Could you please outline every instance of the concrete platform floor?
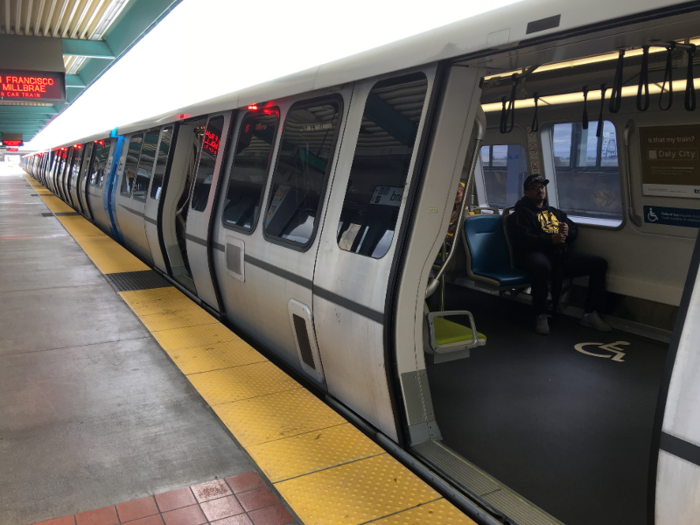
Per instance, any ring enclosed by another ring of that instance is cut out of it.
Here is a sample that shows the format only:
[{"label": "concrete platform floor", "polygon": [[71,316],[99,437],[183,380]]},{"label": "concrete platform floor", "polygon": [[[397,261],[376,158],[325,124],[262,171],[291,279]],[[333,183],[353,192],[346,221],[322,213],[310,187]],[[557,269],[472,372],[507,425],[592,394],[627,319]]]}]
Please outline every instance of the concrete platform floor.
[{"label": "concrete platform floor", "polygon": [[47,208],[17,169],[0,171],[0,525],[24,525],[99,508],[254,470],[249,457],[226,431],[195,390],[55,217],[44,217]]}]

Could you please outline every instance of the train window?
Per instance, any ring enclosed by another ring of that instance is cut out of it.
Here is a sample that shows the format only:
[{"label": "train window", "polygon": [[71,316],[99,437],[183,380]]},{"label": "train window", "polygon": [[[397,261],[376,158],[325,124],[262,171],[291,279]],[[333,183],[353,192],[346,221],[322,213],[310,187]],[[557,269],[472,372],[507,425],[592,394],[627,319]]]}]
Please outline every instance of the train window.
[{"label": "train window", "polygon": [[277,160],[272,181],[264,224],[266,235],[286,240],[301,246],[308,244],[314,235],[316,219],[324,193],[325,185],[335,148],[341,111],[341,103],[339,97],[322,101],[303,102],[293,105],[286,116]]},{"label": "train window", "polygon": [[103,185],[104,175],[104,170],[106,166],[106,163],[109,152],[110,140],[102,141],[102,140],[94,143],[94,152],[90,172],[90,185],[101,187]]},{"label": "train window", "polygon": [[[89,141],[84,147],[85,152],[84,155],[84,161],[82,165],[80,181],[84,181],[86,176],[90,173],[91,162],[93,147],[93,143]],[[82,192],[86,188],[81,188]]]},{"label": "train window", "polygon": [[134,181],[136,174],[143,142],[143,135],[139,134],[140,135],[133,135],[129,140],[129,142],[123,175],[120,193],[125,196],[130,196],[133,189]]},{"label": "train window", "polygon": [[604,121],[601,135],[596,137],[598,122],[590,122],[587,130],[583,129],[581,123],[563,123],[553,125],[551,132],[559,207],[570,215],[602,219],[622,220],[620,180],[619,176],[616,131],[612,122]]},{"label": "train window", "polygon": [[392,243],[427,90],[427,80],[424,74],[419,73],[379,82],[371,89],[366,102],[337,233],[338,244],[341,249],[374,258],[381,258],[387,253]]},{"label": "train window", "polygon": [[222,219],[225,226],[246,231],[252,231],[257,223],[260,213],[262,193],[266,183],[271,160],[272,147],[275,139],[279,121],[279,112],[277,108],[271,108],[261,111],[249,112],[242,121],[235,150],[235,156],[231,171],[227,195]]},{"label": "train window", "polygon": [[98,160],[98,173],[99,171],[98,187],[103,187],[106,176],[107,162],[109,158],[111,142],[111,139],[107,139],[99,141],[100,148],[96,156]]},{"label": "train window", "polygon": [[514,205],[521,196],[523,183],[528,174],[526,151],[520,144],[510,145],[494,145],[482,146],[480,155],[483,171],[485,191],[486,195],[484,200],[488,206],[502,209]]},{"label": "train window", "polygon": [[136,177],[134,182],[133,195],[134,199],[145,202],[152,173],[154,164],[159,135],[158,130],[149,132],[145,135],[139,158],[138,167],[136,171]]},{"label": "train window", "polygon": [[224,120],[224,116],[217,116],[209,120],[202,138],[202,142],[199,165],[197,171],[192,197],[192,209],[196,211],[203,211],[206,207],[212,183],[215,165],[219,150],[222,135]]},{"label": "train window", "polygon": [[161,132],[157,155],[156,163],[153,175],[153,181],[151,187],[151,198],[155,200],[159,199],[160,195],[172,140],[173,131],[173,127],[165,127]]}]

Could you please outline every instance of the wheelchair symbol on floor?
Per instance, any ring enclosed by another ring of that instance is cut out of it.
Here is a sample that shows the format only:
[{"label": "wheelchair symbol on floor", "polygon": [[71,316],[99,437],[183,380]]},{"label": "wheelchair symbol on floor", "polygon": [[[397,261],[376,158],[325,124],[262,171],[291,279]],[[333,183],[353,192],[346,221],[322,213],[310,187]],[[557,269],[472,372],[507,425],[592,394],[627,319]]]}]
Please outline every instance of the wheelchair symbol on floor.
[{"label": "wheelchair symbol on floor", "polygon": [[[579,352],[591,356],[603,358],[612,358],[613,361],[624,362],[625,352],[618,346],[626,346],[631,344],[625,341],[617,341],[609,344],[594,342],[578,343],[574,348]],[[596,347],[601,350],[610,353],[602,354],[593,352],[585,349],[585,347]]]}]

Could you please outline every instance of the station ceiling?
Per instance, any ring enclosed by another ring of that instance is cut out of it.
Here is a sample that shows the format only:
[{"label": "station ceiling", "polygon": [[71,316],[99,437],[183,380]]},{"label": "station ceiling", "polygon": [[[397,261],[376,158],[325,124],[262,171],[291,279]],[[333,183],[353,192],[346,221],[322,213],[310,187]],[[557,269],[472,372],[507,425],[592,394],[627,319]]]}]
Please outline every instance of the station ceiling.
[{"label": "station ceiling", "polygon": [[[0,11],[0,70],[42,71],[65,72],[66,88],[66,102],[56,104],[35,102],[0,100],[0,134],[22,134],[24,142],[28,142],[69,105],[95,80],[182,0],[3,0]],[[58,58],[49,65],[48,57],[55,54]]]}]

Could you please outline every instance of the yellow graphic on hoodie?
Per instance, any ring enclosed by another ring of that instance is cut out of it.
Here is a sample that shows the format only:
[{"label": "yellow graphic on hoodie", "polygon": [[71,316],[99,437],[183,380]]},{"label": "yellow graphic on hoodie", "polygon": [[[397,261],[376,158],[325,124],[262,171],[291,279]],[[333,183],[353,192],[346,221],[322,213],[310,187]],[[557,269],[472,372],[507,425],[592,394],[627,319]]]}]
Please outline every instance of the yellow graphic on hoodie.
[{"label": "yellow graphic on hoodie", "polygon": [[545,210],[538,213],[537,216],[543,231],[548,234],[555,234],[559,232],[559,222],[556,216],[548,210]]}]

